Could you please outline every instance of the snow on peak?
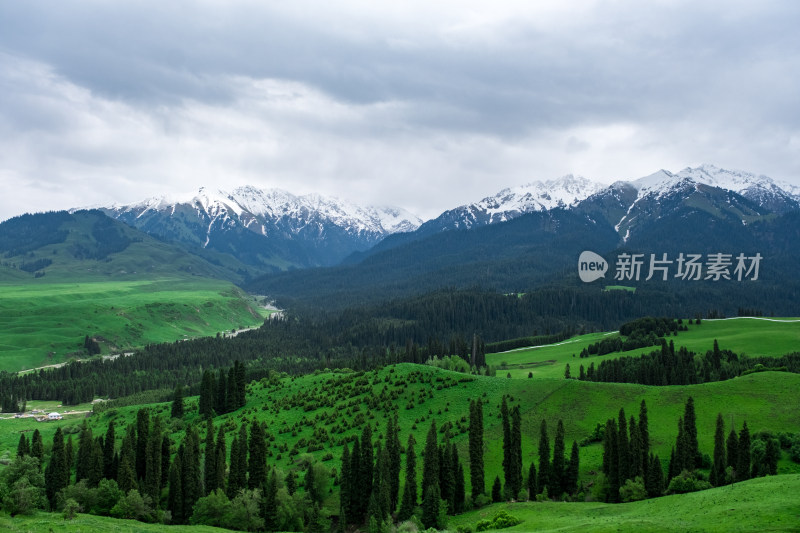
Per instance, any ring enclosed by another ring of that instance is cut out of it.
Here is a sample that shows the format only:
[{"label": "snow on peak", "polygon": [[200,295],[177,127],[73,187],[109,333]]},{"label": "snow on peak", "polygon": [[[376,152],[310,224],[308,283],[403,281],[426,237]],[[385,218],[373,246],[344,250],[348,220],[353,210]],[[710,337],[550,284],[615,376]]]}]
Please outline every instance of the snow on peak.
[{"label": "snow on peak", "polygon": [[659,196],[683,183],[701,184],[728,190],[745,195],[750,191],[760,189],[780,194],[780,192],[796,199],[800,199],[800,188],[790,184],[776,181],[766,175],[757,175],[743,171],[723,169],[710,164],[703,164],[695,168],[688,167],[675,174],[665,170],[661,170],[651,175],[636,180],[631,183],[639,190],[639,197],[653,193]]},{"label": "snow on peak", "polygon": [[537,181],[524,185],[504,189],[492,197],[487,197],[473,205],[477,208],[486,211],[492,219],[499,215],[504,220],[518,214],[548,210],[560,207],[569,208],[605,188],[605,186],[582,177],[569,174],[560,178],[543,181]]}]

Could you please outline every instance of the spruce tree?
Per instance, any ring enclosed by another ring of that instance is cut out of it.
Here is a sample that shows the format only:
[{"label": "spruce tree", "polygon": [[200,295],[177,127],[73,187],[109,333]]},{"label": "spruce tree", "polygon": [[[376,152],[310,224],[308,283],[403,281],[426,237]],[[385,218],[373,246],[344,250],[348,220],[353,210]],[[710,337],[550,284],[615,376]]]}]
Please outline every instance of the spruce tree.
[{"label": "spruce tree", "polygon": [[387,428],[386,447],[389,458],[388,470],[389,478],[390,514],[396,509],[398,504],[401,464],[401,445],[399,435],[398,417],[396,413],[390,419]]},{"label": "spruce tree", "polygon": [[182,418],[184,414],[184,394],[182,385],[177,385],[174,391],[173,400],[171,407],[171,418]]},{"label": "spruce tree", "polygon": [[674,465],[670,467],[672,478],[672,473],[674,470],[674,476],[680,474],[684,469],[689,470],[693,470],[690,466],[691,456],[691,451],[685,431],[685,425],[682,417],[679,417],[678,424],[678,431],[676,441],[674,459]]},{"label": "spruce tree", "polygon": [[21,434],[18,444],[17,451],[17,456],[22,457],[27,455],[31,455],[31,449],[30,444],[25,434]]},{"label": "spruce tree", "polygon": [[[277,497],[278,491],[277,475],[273,468],[268,475],[267,482],[264,488],[262,507],[262,513],[264,520],[264,527],[266,531],[275,531],[279,528],[278,513],[278,501]],[[340,516],[340,520],[344,520],[344,517]]]},{"label": "spruce tree", "polygon": [[482,404],[481,400],[470,401],[469,445],[470,467],[470,478],[472,490],[472,495],[473,501],[479,494],[485,494],[483,450],[483,417]]},{"label": "spruce tree", "polygon": [[497,503],[502,502],[503,498],[502,497],[502,489],[500,479],[497,475],[493,483],[492,490],[492,502]]},{"label": "spruce tree", "polygon": [[726,444],[726,452],[727,466],[732,468],[735,472],[738,467],[738,438],[735,429],[732,427],[728,436]]},{"label": "spruce tree", "polygon": [[235,437],[231,447],[230,458],[230,470],[228,480],[228,485],[226,493],[230,499],[234,498],[240,490],[247,487],[247,429],[246,422],[243,421],[240,427],[238,435]]},{"label": "spruce tree", "polygon": [[534,462],[531,462],[528,475],[527,484],[528,492],[530,500],[534,500],[539,491],[538,492],[537,479],[537,474],[535,464]]},{"label": "spruce tree", "polygon": [[214,402],[215,382],[213,374],[210,370],[205,370],[203,374],[200,388],[199,403],[199,414],[204,417],[212,417],[214,413]]},{"label": "spruce tree", "polygon": [[510,415],[507,403],[506,396],[503,395],[501,405],[501,419],[503,435],[503,453],[502,466],[505,485],[505,499],[510,499],[514,496],[513,491],[513,482],[514,462],[515,452],[513,447]]},{"label": "spruce tree", "polygon": [[88,479],[91,466],[92,457],[93,439],[92,431],[85,419],[81,426],[78,448],[78,454],[76,468],[76,483],[84,479]]},{"label": "spruce tree", "polygon": [[214,469],[216,479],[214,483],[213,483],[216,488],[224,491],[226,488],[225,479],[227,455],[225,436],[224,428],[220,424],[215,444],[215,451],[216,459]]},{"label": "spruce tree", "polygon": [[521,433],[521,415],[519,406],[515,406],[511,413],[512,422],[511,433],[512,455],[511,453],[512,464],[511,468],[512,480],[512,498],[516,498],[522,487],[522,464]]},{"label": "spruce tree", "polygon": [[690,396],[687,400],[683,420],[687,454],[685,458],[686,461],[685,466],[688,470],[692,470],[702,465],[702,457],[700,453],[697,434],[695,410],[693,398]]},{"label": "spruce tree", "polygon": [[647,472],[650,462],[650,441],[648,415],[645,400],[641,400],[638,425],[640,439],[641,459],[642,465],[641,469],[644,477],[646,478]]},{"label": "spruce tree", "polygon": [[249,474],[248,483],[248,488],[253,489],[260,488],[266,481],[266,439],[265,432],[262,425],[255,419],[252,419],[249,444],[249,453],[248,470]]},{"label": "spruce tree", "polygon": [[604,449],[608,456],[604,461],[607,466],[607,499],[611,502],[619,502],[619,489],[621,485],[619,462],[619,447],[618,443],[619,435],[615,419],[609,419],[606,424],[605,434],[607,443]]},{"label": "spruce tree", "polygon": [[538,478],[537,484],[539,493],[543,492],[549,484],[550,476],[550,454],[549,439],[547,429],[546,420],[543,419],[540,427],[540,434],[538,450],[539,461]]},{"label": "spruce tree", "polygon": [[662,465],[658,456],[651,454],[648,467],[648,471],[646,481],[646,490],[649,497],[656,497],[661,496],[665,488],[665,483]]},{"label": "spruce tree", "polygon": [[720,486],[725,484],[725,470],[727,465],[727,461],[725,455],[725,445],[724,422],[721,412],[718,415],[716,425],[714,444],[714,451],[713,462],[709,478],[710,481],[713,486]]},{"label": "spruce tree", "polygon": [[738,458],[736,472],[736,481],[742,481],[750,479],[751,469],[751,459],[750,455],[751,441],[749,430],[746,421],[745,421],[741,430],[740,430],[738,442]]},{"label": "spruce tree", "polygon": [[464,469],[460,461],[456,461],[456,467],[455,489],[454,494],[455,514],[459,514],[464,511],[466,494]]},{"label": "spruce tree", "polygon": [[630,479],[635,479],[643,476],[642,465],[641,436],[635,417],[631,416],[629,422],[629,447],[630,451],[629,468],[629,475]]},{"label": "spruce tree", "polygon": [[364,517],[360,513],[362,492],[361,487],[363,483],[361,479],[361,468],[360,464],[361,460],[360,443],[358,439],[354,439],[350,460],[350,466],[351,486],[352,488],[346,513],[352,523],[361,523]]},{"label": "spruce tree", "polygon": [[213,421],[209,418],[206,423],[204,458],[204,495],[210,495],[217,487],[216,483],[217,481],[216,471],[217,459],[215,447]]},{"label": "spruce tree", "polygon": [[339,492],[340,500],[340,520],[344,520],[347,513],[352,496],[353,483],[352,474],[350,469],[351,463],[349,447],[346,441],[342,453],[341,461],[340,482],[340,488]]},{"label": "spruce tree", "polygon": [[168,479],[171,462],[171,442],[167,432],[162,436],[161,449],[161,475],[160,488],[165,488],[168,484]]},{"label": "spruce tree", "polygon": [[408,520],[412,515],[417,505],[418,491],[416,479],[416,462],[415,445],[416,443],[412,434],[410,434],[407,442],[406,451],[406,475],[400,507],[398,513],[398,520],[401,522]]},{"label": "spruce tree", "polygon": [[227,384],[225,370],[219,369],[216,391],[214,398],[214,410],[219,415],[227,412]]},{"label": "spruce tree", "polygon": [[108,424],[104,440],[103,455],[103,465],[104,477],[107,479],[116,479],[116,475],[113,471],[115,448],[115,424],[113,420],[110,420]]},{"label": "spruce tree", "polygon": [[426,529],[431,528],[438,528],[439,524],[439,507],[441,498],[438,481],[436,481],[425,487],[422,506],[422,515],[421,520],[423,525]]},{"label": "spruce tree", "polygon": [[[43,442],[41,434],[37,427],[33,433],[31,441],[31,450],[30,455],[35,458],[39,459],[39,464],[41,465],[43,461],[44,453],[44,449]],[[86,423],[84,420],[84,427]]]},{"label": "spruce tree", "polygon": [[[138,488],[136,475],[135,456],[135,447],[134,443],[135,437],[135,426],[129,425],[122,443],[119,459],[117,482],[119,487],[125,494],[132,489]],[[79,456],[78,463],[80,466],[80,443],[79,446]]]},{"label": "spruce tree", "polygon": [[89,461],[88,477],[87,478],[89,488],[96,488],[103,477],[103,450],[102,437],[98,437],[97,439],[93,439],[90,452]]},{"label": "spruce tree", "polygon": [[179,452],[172,463],[170,468],[168,482],[169,488],[167,502],[167,508],[170,512],[172,517],[172,523],[179,524],[184,522],[184,515],[182,481],[182,466],[181,453]]},{"label": "spruce tree", "polygon": [[58,492],[67,486],[69,477],[67,468],[64,443],[62,429],[58,427],[54,435],[50,462],[45,470],[45,492],[52,509],[56,507],[56,496]]},{"label": "spruce tree", "polygon": [[631,478],[630,471],[630,450],[628,436],[627,421],[624,409],[620,409],[618,419],[618,442],[617,440],[619,461],[618,465],[619,471],[619,477],[620,487],[626,480]]},{"label": "spruce tree", "polygon": [[567,467],[565,479],[565,491],[569,494],[574,494],[577,490],[580,464],[579,453],[579,448],[577,442],[573,440],[570,458]]},{"label": "spruce tree", "polygon": [[439,453],[437,441],[437,433],[435,421],[433,419],[427,436],[423,459],[423,525],[427,528],[436,526],[436,522],[438,518],[439,502],[441,495],[439,484],[440,472],[439,457]]},{"label": "spruce tree", "polygon": [[147,445],[147,450],[144,492],[151,497],[155,507],[158,507],[161,492],[162,466],[162,450],[163,436],[162,421],[160,416],[153,417],[153,424],[151,428]]},{"label": "spruce tree", "polygon": [[144,408],[137,411],[137,420],[136,425],[137,435],[135,449],[135,460],[137,480],[142,482],[146,476],[147,446],[149,438],[150,428],[150,422],[149,409]]},{"label": "spruce tree", "polygon": [[65,452],[66,465],[67,469],[68,485],[69,483],[69,479],[71,475],[71,471],[75,461],[74,445],[73,444],[72,434],[70,434],[66,441]]},{"label": "spruce tree", "polygon": [[553,459],[551,465],[551,473],[548,485],[549,487],[549,492],[557,501],[565,491],[566,484],[564,479],[565,471],[565,432],[562,419],[559,419],[556,433],[554,443]]},{"label": "spruce tree", "polygon": [[201,472],[200,468],[199,445],[199,435],[192,426],[187,431],[184,439],[182,463],[182,477],[181,481],[184,499],[183,508],[189,516],[195,504],[202,495],[203,489]]},{"label": "spruce tree", "polygon": [[356,519],[361,520],[365,517],[369,500],[372,490],[372,481],[374,473],[374,460],[372,436],[372,431],[369,424],[365,424],[361,434],[360,451],[361,455],[359,465],[360,469],[359,474],[359,496]]},{"label": "spruce tree", "polygon": [[440,497],[447,503],[448,509],[448,513],[452,514],[454,506],[455,474],[453,470],[453,466],[450,453],[450,445],[446,442],[440,447],[439,456],[439,475]]}]

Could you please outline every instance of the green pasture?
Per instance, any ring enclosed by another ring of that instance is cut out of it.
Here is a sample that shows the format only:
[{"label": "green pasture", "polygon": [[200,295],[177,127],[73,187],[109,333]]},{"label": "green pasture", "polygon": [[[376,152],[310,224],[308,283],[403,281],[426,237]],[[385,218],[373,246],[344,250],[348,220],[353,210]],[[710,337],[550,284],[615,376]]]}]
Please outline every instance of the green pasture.
[{"label": "green pasture", "polygon": [[[713,348],[713,342],[716,338],[721,349],[728,349],[740,354],[752,356],[780,356],[788,353],[800,351],[800,319],[787,318],[779,319],[744,318],[705,320],[699,325],[688,325],[689,330],[667,338],[675,343],[676,348],[684,346],[691,351],[702,354]],[[511,374],[511,378],[527,378],[530,372],[533,378],[563,378],[566,364],[570,364],[571,376],[578,377],[580,364],[587,368],[593,361],[596,367],[602,360],[626,356],[636,356],[649,353],[658,347],[650,347],[582,359],[578,356],[584,348],[609,336],[618,335],[617,331],[581,335],[553,345],[520,349],[487,355],[487,362],[500,368],[498,375]]]},{"label": "green pasture", "polygon": [[237,328],[254,326],[261,323],[266,312],[258,307],[240,290],[228,282],[197,277],[136,281],[112,281],[73,283],[0,284],[0,370],[15,371],[63,362],[72,357],[86,357],[83,345],[85,335],[96,337],[105,353],[115,353],[155,342],[170,342],[181,339],[214,334]]},{"label": "green pasture", "polygon": [[22,515],[11,517],[5,514],[0,514],[0,530],[10,533],[42,532],[46,533],[54,531],[80,533],[106,533],[110,531],[117,533],[162,533],[166,531],[178,533],[207,533],[229,531],[224,529],[206,526],[184,525],[171,525],[167,527],[162,524],[148,524],[131,520],[125,520],[79,513],[73,520],[65,520],[60,513],[38,512],[30,516]]},{"label": "green pasture", "polygon": [[[270,439],[267,462],[285,472],[302,469],[303,458],[312,457],[339,471],[343,437],[360,434],[365,424],[370,424],[375,440],[384,433],[390,413],[398,412],[401,442],[405,447],[409,434],[415,435],[418,460],[432,419],[440,429],[446,422],[452,423],[451,438],[457,445],[464,466],[468,465],[468,406],[470,399],[484,399],[486,485],[488,491],[495,476],[502,475],[502,431],[499,413],[503,395],[508,397],[510,406],[520,405],[522,417],[522,444],[524,471],[537,455],[540,422],[546,419],[552,446],[558,419],[564,421],[567,447],[589,435],[596,424],[617,416],[620,408],[638,418],[640,401],[647,401],[652,450],[661,457],[665,468],[677,433],[677,421],[689,396],[695,400],[700,451],[712,455],[716,415],[722,412],[728,432],[732,423],[738,432],[745,420],[753,434],[759,431],[800,432],[800,403],[796,391],[800,389],[800,375],[774,372],[757,373],[729,381],[688,386],[657,387],[623,384],[594,383],[560,379],[527,380],[469,376],[422,365],[401,364],[362,374],[368,385],[353,396],[348,391],[349,384],[339,380],[351,374],[327,373],[254,382],[247,386],[247,405],[240,410],[214,419],[215,432],[222,423],[226,430],[228,450],[242,422],[263,421],[275,440]],[[0,455],[14,456],[20,432],[41,429],[48,449],[56,426],[62,426],[66,434],[77,433],[81,418],[41,423],[18,419],[0,420]],[[203,440],[205,424],[197,415],[197,397],[187,398],[185,418],[169,421],[169,403],[149,405],[153,413],[165,418],[176,449],[189,425],[199,428]],[[120,446],[126,425],[135,421],[136,406],[107,410],[88,418],[95,435],[104,434],[109,420],[116,422]],[[602,465],[602,449],[598,443],[581,449],[581,478],[589,483]],[[307,444],[297,446],[297,454],[288,453],[303,440],[310,442],[316,429],[327,431],[320,450],[309,451]],[[800,473],[800,466],[789,461],[784,451],[778,473]],[[332,492],[326,503],[331,512],[337,512],[337,489],[331,484]],[[379,398],[378,404],[370,408],[369,401]],[[332,397],[332,405],[321,404]],[[467,491],[471,491],[467,475]]]},{"label": "green pasture", "polygon": [[754,479],[741,483],[689,494],[668,496],[637,502],[621,504],[589,503],[528,502],[496,504],[449,518],[447,530],[454,531],[459,526],[470,526],[474,532],[478,520],[491,518],[502,509],[523,521],[519,525],[499,531],[574,532],[590,531],[599,533],[625,531],[648,532],[697,532],[796,531],[800,528],[800,500],[796,496],[800,488],[800,474]]}]

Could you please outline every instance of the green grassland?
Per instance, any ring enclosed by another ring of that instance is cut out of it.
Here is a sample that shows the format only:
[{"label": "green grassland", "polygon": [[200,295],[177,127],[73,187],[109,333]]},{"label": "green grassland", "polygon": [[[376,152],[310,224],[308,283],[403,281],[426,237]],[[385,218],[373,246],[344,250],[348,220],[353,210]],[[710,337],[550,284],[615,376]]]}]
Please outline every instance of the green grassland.
[{"label": "green grassland", "polygon": [[[285,471],[298,468],[309,455],[339,471],[343,438],[360,434],[365,424],[371,425],[375,439],[384,432],[390,413],[399,413],[401,442],[405,445],[409,434],[414,433],[419,456],[432,419],[440,429],[448,421],[464,465],[467,459],[468,400],[482,397],[484,403],[486,482],[488,488],[496,475],[501,475],[502,447],[499,407],[503,395],[508,395],[512,406],[520,404],[522,417],[522,445],[525,470],[536,455],[541,419],[546,419],[552,441],[559,418],[564,421],[567,443],[588,436],[597,423],[616,416],[622,406],[628,415],[638,416],[639,404],[644,399],[648,405],[652,448],[665,462],[676,437],[677,420],[689,395],[695,399],[700,450],[711,455],[717,412],[724,415],[728,430],[732,420],[737,430],[745,419],[753,433],[764,430],[800,432],[800,401],[795,393],[800,385],[800,375],[774,372],[758,373],[728,381],[681,387],[650,387],[635,385],[580,382],[576,380],[524,380],[471,376],[420,365],[400,364],[364,374],[327,372],[300,377],[265,380],[249,384],[246,407],[214,420],[215,427],[224,426],[229,447],[241,423],[254,419],[265,422],[269,432],[268,463]],[[17,419],[0,420],[0,455],[13,456],[21,432],[40,428],[48,446],[56,426],[61,425],[67,434],[77,433],[81,420],[75,419],[43,423]],[[125,407],[96,414],[88,420],[96,435],[104,433],[109,420],[115,420],[119,440],[125,432],[121,428],[135,420],[136,407]],[[203,439],[203,422],[198,418],[196,397],[188,400],[186,417],[168,423],[173,442],[179,443],[187,426],[199,427]],[[581,448],[581,478],[589,482],[602,463],[600,444]],[[779,464],[779,473],[798,473],[798,466],[784,457]],[[338,493],[331,483],[332,492],[325,505],[335,514]],[[169,404],[152,405],[153,414],[169,417]]]},{"label": "green grassland", "polygon": [[493,505],[453,517],[448,521],[448,530],[454,530],[459,526],[469,526],[473,528],[480,519],[490,519],[501,509],[523,521],[506,531],[577,532],[591,531],[599,533],[625,531],[648,532],[682,532],[797,531],[800,526],[800,500],[796,496],[800,488],[800,474],[753,479],[745,482],[690,494],[667,496],[644,501],[621,504],[587,503],[558,503],[554,502],[534,503],[505,503]]},{"label": "green grassland", "polygon": [[60,513],[38,512],[30,516],[18,515],[12,518],[7,515],[0,514],[0,530],[10,533],[49,532],[55,531],[81,533],[106,533],[110,531],[117,533],[152,533],[168,531],[178,533],[196,533],[229,531],[224,529],[206,526],[188,525],[172,525],[167,528],[161,524],[148,524],[131,520],[126,520],[82,514],[78,514],[73,520],[65,520]]},{"label": "green grassland", "polygon": [[15,371],[63,362],[72,356],[85,357],[83,342],[85,335],[96,337],[105,353],[115,353],[155,342],[171,342],[180,339],[214,334],[236,328],[255,326],[261,323],[266,312],[231,283],[198,277],[164,279],[59,283],[0,284],[0,370]]},{"label": "green grassland", "polygon": [[[752,356],[778,356],[793,352],[800,351],[800,319],[788,319],[732,318],[732,319],[702,321],[700,325],[688,325],[689,331],[679,332],[677,336],[667,338],[675,343],[676,348],[684,346],[691,351],[702,354],[712,349],[714,339],[718,340],[720,348]],[[658,348],[650,347],[582,359],[577,357],[584,348],[609,336],[618,335],[614,332],[581,335],[553,345],[522,349],[487,355],[487,362],[492,365],[509,367],[499,371],[504,375],[510,373],[512,378],[526,378],[530,372],[534,378],[554,378],[563,377],[566,364],[570,363],[572,376],[577,376],[580,364],[587,368],[593,361],[596,366],[603,360],[626,356],[637,356],[649,353]]]}]

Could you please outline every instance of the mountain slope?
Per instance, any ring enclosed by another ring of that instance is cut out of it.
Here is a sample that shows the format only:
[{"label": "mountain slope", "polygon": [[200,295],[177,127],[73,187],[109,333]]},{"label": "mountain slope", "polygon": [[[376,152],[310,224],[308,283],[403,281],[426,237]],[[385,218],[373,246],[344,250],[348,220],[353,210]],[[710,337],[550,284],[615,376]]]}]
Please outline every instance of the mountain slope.
[{"label": "mountain slope", "polygon": [[363,207],[342,200],[315,195],[297,196],[278,189],[265,191],[252,187],[241,187],[230,193],[203,189],[189,199],[155,198],[135,204],[114,206],[102,210],[109,215],[160,239],[230,255],[249,265],[266,270],[283,270],[288,268],[336,264],[352,252],[368,249],[391,233],[415,230],[421,222],[419,218],[402,209],[391,207]]},{"label": "mountain slope", "polygon": [[63,211],[15,217],[0,224],[0,253],[5,271],[15,275],[3,281],[23,281],[43,278],[47,281],[90,281],[130,279],[150,279],[154,277],[178,277],[199,276],[242,282],[248,275],[242,264],[232,259],[209,253],[202,257],[189,253],[185,248],[159,241],[135,229],[108,217],[100,211],[77,211],[73,213]]}]

